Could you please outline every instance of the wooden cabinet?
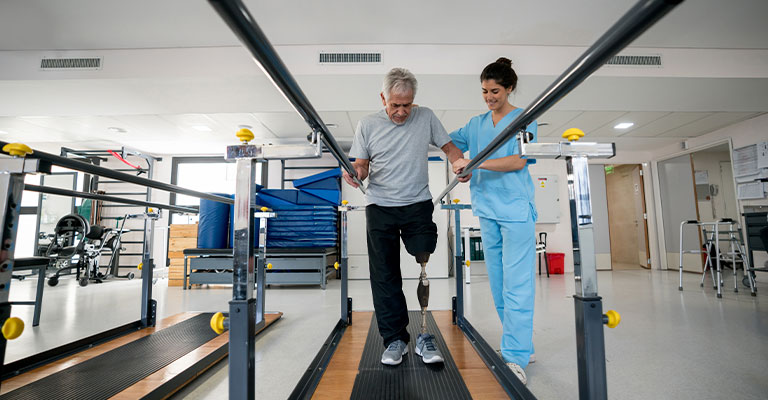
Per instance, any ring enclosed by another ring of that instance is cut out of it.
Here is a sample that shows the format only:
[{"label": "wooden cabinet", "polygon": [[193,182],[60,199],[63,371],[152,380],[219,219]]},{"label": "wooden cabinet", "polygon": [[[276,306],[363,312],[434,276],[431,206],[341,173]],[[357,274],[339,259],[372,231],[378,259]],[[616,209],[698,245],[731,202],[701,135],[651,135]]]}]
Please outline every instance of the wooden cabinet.
[{"label": "wooden cabinet", "polygon": [[183,286],[184,260],[183,249],[197,248],[197,224],[185,224],[183,225],[175,224],[170,226],[169,235],[168,256],[170,260],[169,273],[168,271],[169,286]]}]

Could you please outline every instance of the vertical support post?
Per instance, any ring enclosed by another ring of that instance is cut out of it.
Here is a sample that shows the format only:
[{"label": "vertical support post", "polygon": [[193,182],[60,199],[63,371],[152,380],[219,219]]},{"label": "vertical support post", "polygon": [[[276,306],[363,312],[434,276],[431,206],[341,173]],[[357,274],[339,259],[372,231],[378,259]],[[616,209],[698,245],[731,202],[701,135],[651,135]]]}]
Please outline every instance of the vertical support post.
[{"label": "vertical support post", "polygon": [[607,399],[607,392],[602,305],[601,299],[598,295],[592,216],[587,157],[566,157],[569,198],[570,202],[576,295],[574,295],[577,348],[577,358],[580,400]]},{"label": "vertical support post", "polygon": [[471,232],[469,228],[464,228],[464,249],[462,252],[462,259],[463,263],[462,263],[465,267],[465,283],[470,284],[470,266],[465,262],[469,261],[470,257],[467,257],[467,252],[469,251],[471,242],[470,232]]},{"label": "vertical support post", "polygon": [[142,292],[141,315],[141,321],[142,327],[149,327],[155,325],[156,309],[156,303],[152,298],[152,293],[154,266],[153,259],[151,258],[152,238],[152,232],[154,227],[155,219],[148,216],[144,221],[145,228],[144,231],[144,242],[142,258],[143,267],[142,270]]},{"label": "vertical support post", "polygon": [[717,298],[722,298],[721,271],[720,252],[719,241],[720,235],[719,228],[719,224],[716,220],[714,223],[714,237],[716,260],[716,265],[717,269],[716,280],[715,284],[717,291]]},{"label": "vertical support post", "polygon": [[265,303],[266,259],[267,229],[268,218],[266,216],[260,215],[259,220],[258,249],[259,249],[255,280],[256,286],[256,299],[255,330],[261,329],[265,324]]},{"label": "vertical support post", "polygon": [[[14,255],[17,231],[21,207],[21,198],[24,185],[24,158],[19,159],[6,159],[0,160],[3,167],[0,176],[0,229],[0,326],[11,316],[11,304],[8,302],[14,264]],[[0,335],[0,371],[3,370],[7,340],[4,335]]]},{"label": "vertical support post", "polygon": [[347,219],[348,207],[344,206],[339,207],[341,217],[341,260],[340,264],[341,284],[341,320],[345,321],[349,326],[351,323],[351,313],[350,302],[348,298],[348,247],[347,243],[348,239],[348,224]]},{"label": "vertical support post", "polygon": [[254,209],[255,159],[243,158],[236,161],[236,189],[234,209],[233,292],[233,298],[230,303],[229,378],[229,399],[251,399],[255,397],[255,320],[253,292],[254,286]]},{"label": "vertical support post", "polygon": [[[143,266],[142,273],[142,302],[141,321],[143,327],[154,326],[156,321],[156,302],[152,298],[152,287],[154,271],[155,266],[151,255],[153,243],[155,218],[146,218],[144,221],[144,234],[142,250],[142,262]],[[153,166],[153,162],[151,158],[140,155],[140,157],[145,159],[148,165],[147,172],[147,179],[152,179]],[[152,188],[147,187],[146,192],[146,201],[151,201]],[[120,270],[118,265],[115,272]],[[145,213],[150,209],[144,209]],[[125,151],[123,148],[123,153],[125,156]]]},{"label": "vertical support post", "polygon": [[579,400],[607,399],[606,371],[602,303],[600,297],[592,298],[581,298],[575,296],[577,356],[579,387]]},{"label": "vertical support post", "polygon": [[454,270],[455,272],[456,290],[455,321],[461,321],[464,317],[464,287],[463,276],[464,270],[462,261],[464,257],[461,247],[461,235],[460,208],[457,207],[453,209],[455,221],[455,266]]}]

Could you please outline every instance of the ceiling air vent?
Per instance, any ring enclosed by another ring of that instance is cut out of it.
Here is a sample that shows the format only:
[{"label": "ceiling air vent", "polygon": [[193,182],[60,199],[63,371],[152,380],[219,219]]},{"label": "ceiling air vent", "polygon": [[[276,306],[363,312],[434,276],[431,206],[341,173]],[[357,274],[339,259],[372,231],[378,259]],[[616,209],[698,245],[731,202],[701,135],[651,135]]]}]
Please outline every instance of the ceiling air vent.
[{"label": "ceiling air vent", "polygon": [[41,60],[40,67],[41,70],[97,70],[101,69],[102,58],[98,57],[96,58],[44,58]]},{"label": "ceiling air vent", "polygon": [[642,67],[661,67],[662,65],[661,55],[616,55],[608,60],[605,65],[623,66]]},{"label": "ceiling air vent", "polygon": [[337,53],[321,52],[319,55],[319,64],[377,64],[382,62],[382,54],[377,52],[375,53]]}]

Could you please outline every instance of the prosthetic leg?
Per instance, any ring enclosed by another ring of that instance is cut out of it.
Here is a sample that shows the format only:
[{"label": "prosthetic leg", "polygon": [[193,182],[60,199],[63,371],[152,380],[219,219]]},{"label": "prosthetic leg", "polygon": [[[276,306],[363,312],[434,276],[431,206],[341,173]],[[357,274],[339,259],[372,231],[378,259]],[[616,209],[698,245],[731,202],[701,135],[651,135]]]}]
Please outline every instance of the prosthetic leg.
[{"label": "prosthetic leg", "polygon": [[429,300],[429,281],[427,278],[426,269],[426,265],[431,254],[424,252],[416,255],[416,260],[421,266],[421,272],[419,278],[419,283],[417,289],[417,296],[421,309],[422,324],[421,325],[421,334],[426,334],[426,312]]},{"label": "prosthetic leg", "polygon": [[417,261],[421,266],[421,271],[417,288],[417,295],[421,310],[421,334],[417,337],[417,341],[415,351],[417,355],[421,356],[424,363],[440,363],[444,361],[441,353],[435,343],[435,336],[427,333],[427,320],[426,315],[429,299],[429,283],[426,272],[426,265],[429,259],[430,253],[424,252],[420,252],[415,255]]}]

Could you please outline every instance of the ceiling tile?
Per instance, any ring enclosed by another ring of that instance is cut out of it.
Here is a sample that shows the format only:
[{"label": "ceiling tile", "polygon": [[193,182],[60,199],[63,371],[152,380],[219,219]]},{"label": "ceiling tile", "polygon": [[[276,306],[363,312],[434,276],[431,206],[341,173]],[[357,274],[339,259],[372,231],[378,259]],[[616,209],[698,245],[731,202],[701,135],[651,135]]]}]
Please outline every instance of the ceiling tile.
[{"label": "ceiling tile", "polygon": [[538,130],[538,137],[549,136],[560,136],[563,132],[556,130],[559,128],[580,115],[583,111],[555,111],[551,110],[544,113],[537,121],[540,123],[546,123],[548,124],[543,126],[539,125]]},{"label": "ceiling tile", "polygon": [[319,112],[319,114],[324,123],[329,124],[335,124],[337,127],[329,127],[329,129],[334,138],[344,138],[353,137],[355,127],[351,125],[347,112],[341,111],[336,112]]},{"label": "ceiling tile", "polygon": [[8,133],[0,135],[0,139],[11,142],[23,142],[28,143],[52,141],[66,141],[68,136],[66,132],[55,129],[48,128],[35,124],[31,123],[24,119],[11,117],[0,117],[0,130]]},{"label": "ceiling tile", "polygon": [[561,133],[570,128],[579,128],[588,136],[593,136],[592,133],[605,125],[627,113],[623,111],[585,111],[580,114],[571,120],[566,122],[555,128],[553,134],[559,132]]},{"label": "ceiling tile", "polygon": [[311,130],[305,121],[295,112],[274,112],[270,113],[253,113],[253,116],[256,118],[278,138],[302,138],[307,136]]},{"label": "ceiling tile", "polygon": [[667,132],[710,115],[710,112],[673,112],[662,117],[645,125],[632,130],[621,137],[659,137],[662,133]]},{"label": "ceiling tile", "polygon": [[[629,112],[612,121],[600,128],[590,133],[592,135],[598,137],[614,137],[623,136],[634,130],[638,129],[671,113],[661,111],[659,112]],[[623,122],[631,122],[635,124],[631,127],[624,130],[618,130],[613,127],[616,125]]]},{"label": "ceiling tile", "polygon": [[250,126],[250,129],[256,138],[274,138],[275,134],[270,131],[254,114],[248,113],[218,113],[209,115],[216,125],[216,136],[222,136],[231,138],[236,141],[236,133],[242,125]]},{"label": "ceiling tile", "polygon": [[742,112],[720,112],[713,113],[706,117],[662,134],[661,136],[668,137],[694,137],[699,136],[747,119],[760,113]]}]

